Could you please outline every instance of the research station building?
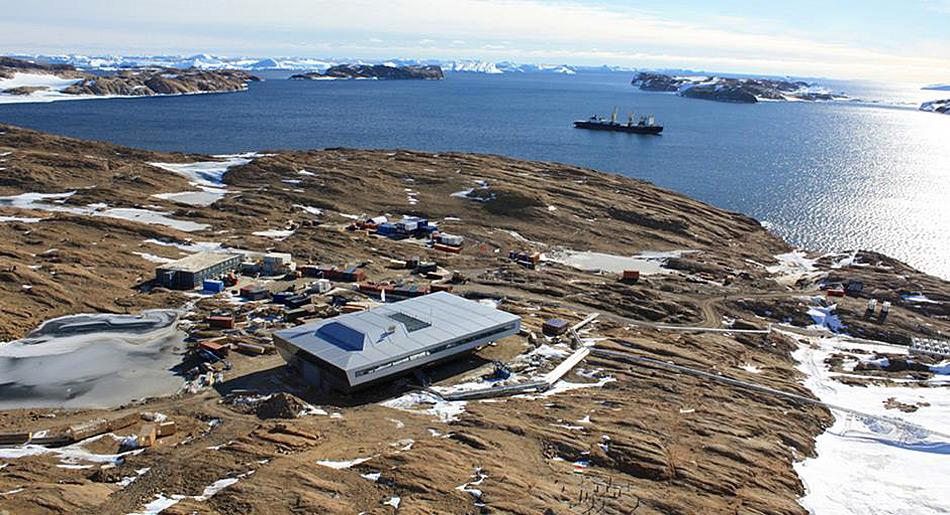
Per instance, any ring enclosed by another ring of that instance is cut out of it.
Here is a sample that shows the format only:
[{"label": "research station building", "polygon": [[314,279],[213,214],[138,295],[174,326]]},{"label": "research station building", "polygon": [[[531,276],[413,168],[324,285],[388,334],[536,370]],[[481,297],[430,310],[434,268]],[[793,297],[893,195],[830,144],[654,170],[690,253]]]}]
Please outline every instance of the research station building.
[{"label": "research station building", "polygon": [[319,388],[348,391],[415,370],[423,366],[457,357],[480,346],[517,333],[520,329],[520,317],[446,292],[439,292],[283,330],[274,333],[274,343],[282,358],[310,384]]},{"label": "research station building", "polygon": [[173,289],[182,290],[189,290],[200,286],[204,280],[216,278],[240,267],[244,257],[239,254],[233,254],[213,252],[199,252],[179,260],[161,265],[156,268],[156,282],[162,286]]}]

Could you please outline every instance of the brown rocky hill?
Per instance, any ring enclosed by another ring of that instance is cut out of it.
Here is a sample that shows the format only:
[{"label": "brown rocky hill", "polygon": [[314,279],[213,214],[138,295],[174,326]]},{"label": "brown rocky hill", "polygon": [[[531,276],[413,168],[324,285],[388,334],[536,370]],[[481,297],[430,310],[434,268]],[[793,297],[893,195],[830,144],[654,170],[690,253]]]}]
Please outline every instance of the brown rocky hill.
[{"label": "brown rocky hill", "polygon": [[[217,70],[211,71],[195,69],[180,70],[169,68],[148,68],[129,70],[121,70],[115,73],[98,75],[80,71],[69,65],[50,65],[6,57],[0,57],[0,78],[10,78],[17,72],[43,73],[68,78],[81,79],[61,91],[66,94],[112,96],[142,96],[243,91],[248,82],[258,81],[258,78],[243,71],[235,70]],[[28,87],[4,92],[10,94],[29,94],[33,91]]]},{"label": "brown rocky hill", "polygon": [[[524,328],[538,333],[543,320],[557,316],[576,323],[593,311],[602,314],[589,333],[601,347],[751,381],[787,392],[809,396],[790,354],[800,343],[790,334],[693,333],[664,331],[663,323],[751,328],[785,320],[808,325],[806,311],[822,280],[863,279],[865,296],[889,296],[896,301],[885,323],[861,318],[862,296],[840,300],[842,322],[876,337],[899,339],[950,329],[944,310],[900,304],[900,290],[919,287],[936,300],[950,299],[950,285],[871,252],[854,255],[862,266],[846,268],[829,255],[800,277],[770,268],[789,247],[748,216],[726,211],[638,180],[557,163],[525,161],[490,155],[372,150],[261,151],[228,169],[221,185],[228,193],[209,206],[185,205],[153,195],[197,190],[189,179],[149,163],[212,162],[211,156],[146,151],[0,126],[0,341],[20,337],[53,316],[83,312],[136,312],[147,307],[181,307],[195,298],[158,289],[139,288],[153,276],[156,258],[181,258],[180,245],[214,242],[239,249],[290,251],[300,264],[363,264],[371,280],[408,280],[389,260],[422,257],[469,278],[454,291],[463,296],[503,299],[501,308],[522,316]],[[379,402],[411,391],[398,383],[345,398],[311,391],[284,372],[279,356],[232,357],[234,366],[212,390],[139,401],[113,409],[67,410],[25,409],[0,412],[0,432],[49,430],[100,417],[110,419],[137,411],[162,411],[178,423],[178,433],[114,466],[62,467],[57,455],[19,456],[0,471],[1,513],[136,513],[159,496],[185,496],[166,513],[284,513],[389,512],[426,513],[733,513],[804,514],[797,500],[804,491],[791,463],[814,453],[814,439],[832,419],[824,408],[655,367],[592,356],[568,376],[570,390],[468,403],[456,418],[390,408]],[[626,285],[614,273],[600,274],[549,261],[537,269],[526,269],[506,259],[514,249],[542,252],[552,259],[570,250],[629,256],[650,252],[691,251],[666,260],[661,272]],[[346,228],[356,217],[422,215],[466,239],[462,254],[445,254],[410,241],[393,241]],[[525,337],[515,335],[433,374],[436,384],[490,372],[491,360],[510,361],[535,349]],[[109,217],[113,209],[142,210],[197,226],[161,226],[152,217]],[[254,409],[233,401],[250,391],[276,395]],[[195,320],[227,303],[205,299],[193,306]],[[90,443],[98,453],[118,452],[119,442],[106,438]],[[201,494],[221,477],[237,481],[211,498]],[[319,405],[325,412],[299,413],[303,402]]]}]

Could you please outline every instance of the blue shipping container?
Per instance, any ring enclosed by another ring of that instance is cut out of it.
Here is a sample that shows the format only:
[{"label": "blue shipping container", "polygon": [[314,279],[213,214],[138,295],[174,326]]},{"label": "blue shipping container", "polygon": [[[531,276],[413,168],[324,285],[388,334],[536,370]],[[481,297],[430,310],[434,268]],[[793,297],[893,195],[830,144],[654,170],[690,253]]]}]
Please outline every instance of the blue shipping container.
[{"label": "blue shipping container", "polygon": [[394,225],[390,223],[382,223],[377,228],[377,233],[384,236],[393,234],[397,231]]},{"label": "blue shipping container", "polygon": [[216,293],[224,292],[225,286],[222,281],[215,280],[203,280],[203,290]]}]

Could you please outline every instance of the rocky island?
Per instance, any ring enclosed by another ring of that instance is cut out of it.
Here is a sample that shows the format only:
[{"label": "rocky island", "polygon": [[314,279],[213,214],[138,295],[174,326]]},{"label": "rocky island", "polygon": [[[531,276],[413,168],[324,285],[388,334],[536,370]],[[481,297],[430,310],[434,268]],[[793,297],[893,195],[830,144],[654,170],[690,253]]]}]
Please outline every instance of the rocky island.
[{"label": "rocky island", "polygon": [[0,102],[48,101],[103,97],[138,97],[149,96],[233,92],[246,90],[248,82],[257,81],[257,77],[240,70],[214,70],[158,68],[149,68],[122,70],[113,73],[93,74],[79,70],[70,65],[50,65],[5,57],[0,57]]},{"label": "rocky island", "polygon": [[314,72],[291,75],[290,80],[331,80],[354,79],[391,80],[444,80],[443,72],[440,66],[434,65],[404,66],[394,66],[382,64],[375,65],[361,64],[340,64],[329,68],[322,72]]},{"label": "rocky island", "polygon": [[774,101],[800,100],[805,101],[828,101],[845,97],[816,89],[814,85],[802,81],[750,78],[730,78],[713,76],[705,77],[680,77],[651,72],[639,72],[631,81],[632,85],[644,91],[665,92],[674,92],[683,97],[734,103],[754,103],[765,100]]},{"label": "rocky island", "polygon": [[[818,401],[845,404],[845,392],[858,391],[863,405],[846,417],[860,437],[828,436],[843,445],[876,445],[875,452],[898,452],[926,432],[899,419],[910,410],[925,414],[944,408],[920,399],[943,392],[937,358],[907,354],[914,337],[942,338],[950,329],[950,284],[875,252],[810,253],[795,250],[747,216],[714,207],[642,181],[569,165],[464,153],[342,149],[261,152],[222,157],[148,151],[0,125],[0,341],[31,338],[0,344],[0,447],[0,512],[23,514],[78,513],[338,513],[342,512],[485,513],[757,513],[804,515],[808,464],[816,455],[816,437],[844,416]],[[270,333],[299,323],[276,298],[304,290],[305,276],[248,277],[221,291],[176,291],[153,285],[156,267],[202,251],[289,254],[301,265],[355,266],[367,279],[360,285],[338,280],[292,315],[317,320],[379,302],[384,285],[442,288],[521,317],[523,331],[420,375],[345,396],[314,390],[271,352]],[[53,344],[57,352],[78,347],[75,336],[58,337],[57,330],[94,331],[156,308],[137,320],[133,342],[160,330],[169,350],[129,344],[98,359],[135,358],[111,375],[124,376],[153,361],[184,383],[177,393],[137,393],[131,402],[63,408],[37,404],[51,398],[72,401],[117,378],[85,376],[64,391],[50,386],[64,370],[24,374],[24,362]],[[374,229],[385,215],[423,217],[462,246],[438,247],[414,238],[389,238]],[[450,394],[510,386],[550,374],[572,355],[583,358],[545,391],[481,400],[450,400]],[[237,290],[258,283],[275,301],[242,299]],[[212,202],[193,202],[181,193],[214,187]],[[554,318],[578,330],[551,336],[546,331]],[[177,333],[182,365],[166,369]],[[918,488],[914,494],[935,507],[940,502]],[[92,314],[40,326],[56,316]],[[424,273],[411,270],[412,263],[432,263]],[[231,354],[209,360],[208,351]]]},{"label": "rocky island", "polygon": [[920,105],[919,110],[927,112],[931,112],[941,114],[950,114],[950,99],[945,99],[941,100],[937,100],[925,102]]}]

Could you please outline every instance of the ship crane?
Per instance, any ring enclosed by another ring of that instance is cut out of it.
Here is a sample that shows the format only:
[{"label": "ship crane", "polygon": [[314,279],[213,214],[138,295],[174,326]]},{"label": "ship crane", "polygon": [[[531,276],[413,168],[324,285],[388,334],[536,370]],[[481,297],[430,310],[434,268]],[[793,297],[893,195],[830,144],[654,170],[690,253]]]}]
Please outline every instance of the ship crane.
[{"label": "ship crane", "polygon": [[641,134],[650,134],[654,135],[659,134],[663,131],[663,126],[657,125],[653,114],[645,115],[638,115],[634,112],[628,112],[627,121],[624,125],[617,121],[619,108],[615,106],[612,112],[609,120],[600,117],[596,115],[592,116],[589,120],[579,120],[574,122],[574,127],[583,129],[622,132]]}]

